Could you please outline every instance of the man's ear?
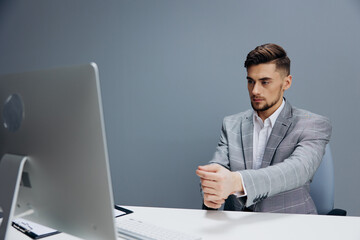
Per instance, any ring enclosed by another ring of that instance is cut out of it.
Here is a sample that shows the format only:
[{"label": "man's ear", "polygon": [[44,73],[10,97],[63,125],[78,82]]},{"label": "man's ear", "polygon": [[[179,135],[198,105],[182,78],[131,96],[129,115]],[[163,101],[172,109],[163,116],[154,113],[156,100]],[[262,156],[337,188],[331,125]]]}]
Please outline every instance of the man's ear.
[{"label": "man's ear", "polygon": [[284,91],[290,88],[290,87],[292,83],[292,77],[293,76],[289,75],[285,77],[284,76],[284,80],[283,89]]}]

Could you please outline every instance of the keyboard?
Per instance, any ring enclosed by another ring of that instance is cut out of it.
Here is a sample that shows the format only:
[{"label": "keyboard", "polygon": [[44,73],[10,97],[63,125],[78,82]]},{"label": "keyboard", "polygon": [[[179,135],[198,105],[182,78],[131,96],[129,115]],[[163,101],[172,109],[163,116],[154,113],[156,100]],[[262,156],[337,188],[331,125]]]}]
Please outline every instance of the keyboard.
[{"label": "keyboard", "polygon": [[178,232],[157,226],[149,223],[145,223],[141,221],[130,218],[120,219],[117,223],[117,230],[119,237],[127,239],[155,240],[199,240],[202,238],[182,233],[183,232]]}]

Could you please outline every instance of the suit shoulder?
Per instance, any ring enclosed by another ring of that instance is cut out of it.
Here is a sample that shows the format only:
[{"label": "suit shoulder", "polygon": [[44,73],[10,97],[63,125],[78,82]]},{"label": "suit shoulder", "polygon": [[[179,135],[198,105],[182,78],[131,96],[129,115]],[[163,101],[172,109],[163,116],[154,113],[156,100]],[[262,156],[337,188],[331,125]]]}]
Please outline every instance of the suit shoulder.
[{"label": "suit shoulder", "polygon": [[330,119],[324,116],[311,112],[307,110],[301,109],[294,107],[292,109],[293,113],[293,117],[298,121],[304,121],[309,120],[307,121],[325,122],[331,125]]},{"label": "suit shoulder", "polygon": [[252,116],[253,112],[253,110],[249,109],[249,110],[235,114],[227,116],[224,119],[224,123],[235,122],[241,122],[244,118],[248,118]]},{"label": "suit shoulder", "polygon": [[293,114],[293,116],[299,118],[312,118],[327,119],[328,121],[328,118],[324,116],[311,112],[307,110],[302,109],[294,107],[292,108]]}]

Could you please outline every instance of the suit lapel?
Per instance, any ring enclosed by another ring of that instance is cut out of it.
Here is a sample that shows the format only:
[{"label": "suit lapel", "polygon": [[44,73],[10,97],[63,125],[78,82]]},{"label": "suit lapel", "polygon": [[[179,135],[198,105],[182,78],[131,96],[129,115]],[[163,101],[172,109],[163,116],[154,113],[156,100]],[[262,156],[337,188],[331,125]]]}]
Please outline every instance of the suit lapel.
[{"label": "suit lapel", "polygon": [[241,133],[240,134],[242,138],[243,148],[245,167],[245,169],[252,169],[253,165],[253,127],[254,129],[253,120],[253,112],[249,111],[242,121],[240,129]]},{"label": "suit lapel", "polygon": [[277,119],[273,128],[267,144],[265,150],[262,162],[261,168],[263,168],[269,166],[272,162],[275,151],[280,143],[284,138],[289,128],[292,123],[292,108],[290,104],[286,100],[284,108],[281,112]]}]

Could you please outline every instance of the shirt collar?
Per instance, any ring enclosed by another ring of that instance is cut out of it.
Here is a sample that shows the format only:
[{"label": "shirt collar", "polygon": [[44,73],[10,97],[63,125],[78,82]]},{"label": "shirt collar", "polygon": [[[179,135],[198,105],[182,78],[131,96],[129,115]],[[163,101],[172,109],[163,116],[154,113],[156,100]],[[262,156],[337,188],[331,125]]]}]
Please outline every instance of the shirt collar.
[{"label": "shirt collar", "polygon": [[266,124],[266,122],[270,121],[270,126],[273,127],[278,117],[283,109],[285,105],[285,100],[284,97],[281,106],[270,116],[263,122],[261,118],[259,117],[257,112],[254,110],[253,118],[253,122],[257,121],[263,125],[264,124]]}]

